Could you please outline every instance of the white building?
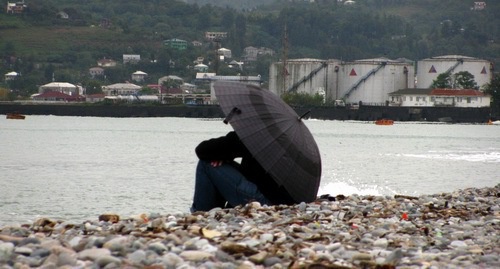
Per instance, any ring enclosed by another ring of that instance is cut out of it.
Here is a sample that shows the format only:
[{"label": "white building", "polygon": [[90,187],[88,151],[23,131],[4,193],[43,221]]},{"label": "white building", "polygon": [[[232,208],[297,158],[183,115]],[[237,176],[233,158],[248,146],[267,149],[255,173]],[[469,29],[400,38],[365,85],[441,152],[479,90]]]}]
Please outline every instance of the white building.
[{"label": "white building", "polygon": [[437,106],[442,107],[460,107],[467,108],[490,107],[491,97],[478,90],[466,89],[468,90],[450,89],[427,89],[413,88],[411,89],[402,89],[389,94],[390,98],[389,105],[393,106],[414,107],[433,107]]},{"label": "white building", "polygon": [[136,93],[141,90],[141,87],[137,85],[130,83],[118,83],[110,85],[101,87],[106,96],[112,96],[121,95],[125,96],[138,94]]},{"label": "white building", "polygon": [[46,84],[39,87],[39,92],[40,94],[48,92],[58,92],[66,94],[71,96],[82,95],[83,93],[83,88],[70,83],[64,82],[53,82]]},{"label": "white building", "polygon": [[217,50],[218,54],[219,55],[223,57],[222,59],[228,58],[232,58],[232,51],[226,48],[221,48]]}]

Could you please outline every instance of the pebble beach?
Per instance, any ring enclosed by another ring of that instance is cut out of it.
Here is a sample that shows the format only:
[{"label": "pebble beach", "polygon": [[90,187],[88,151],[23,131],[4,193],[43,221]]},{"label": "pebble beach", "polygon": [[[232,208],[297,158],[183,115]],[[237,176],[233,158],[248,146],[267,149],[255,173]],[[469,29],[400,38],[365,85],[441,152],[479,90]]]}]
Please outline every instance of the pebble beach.
[{"label": "pebble beach", "polygon": [[0,227],[0,268],[229,268],[443,268],[500,268],[500,184],[490,188],[474,188],[417,197],[400,195],[388,196],[335,196],[323,195],[314,202],[285,206],[264,206],[255,202],[234,208],[223,209],[217,208],[207,212],[165,214],[157,213],[140,213],[136,216],[121,216],[111,213],[96,214],[96,218],[82,222],[77,222],[40,218],[31,223]]}]

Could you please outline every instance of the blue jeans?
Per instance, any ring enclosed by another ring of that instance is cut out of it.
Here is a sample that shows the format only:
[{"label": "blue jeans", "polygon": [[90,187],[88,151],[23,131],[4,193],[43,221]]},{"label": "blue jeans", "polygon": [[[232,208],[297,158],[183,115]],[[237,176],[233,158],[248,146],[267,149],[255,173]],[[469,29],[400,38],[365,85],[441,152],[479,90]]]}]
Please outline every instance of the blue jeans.
[{"label": "blue jeans", "polygon": [[269,202],[259,190],[255,184],[245,178],[241,172],[232,164],[225,163],[220,166],[213,167],[209,161],[200,160],[197,166],[195,187],[193,203],[191,208],[191,212],[200,211],[208,211],[214,208],[219,207],[223,208],[227,202],[229,206],[233,207],[238,205],[242,205],[252,201],[257,201],[263,204],[269,204]]}]

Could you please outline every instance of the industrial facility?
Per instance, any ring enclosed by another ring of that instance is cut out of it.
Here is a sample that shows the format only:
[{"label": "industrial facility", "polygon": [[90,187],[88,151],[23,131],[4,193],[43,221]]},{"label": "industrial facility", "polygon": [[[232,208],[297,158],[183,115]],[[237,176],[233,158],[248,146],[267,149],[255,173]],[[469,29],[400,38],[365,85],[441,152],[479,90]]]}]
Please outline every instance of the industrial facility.
[{"label": "industrial facility", "polygon": [[349,62],[333,59],[326,60],[314,59],[291,59],[271,64],[269,78],[269,90],[279,95],[286,93],[293,92],[324,95],[326,101],[342,100],[346,104],[386,105],[389,101],[389,93],[395,92],[401,89],[415,88],[417,81],[420,88],[429,87],[434,79],[441,73],[449,72],[451,74],[462,71],[467,71],[474,75],[476,83],[481,86],[491,81],[492,66],[489,61],[463,56],[442,56],[419,61],[417,66],[414,61],[406,59],[399,59],[393,60],[385,58],[366,59]]},{"label": "industrial facility", "polygon": [[489,61],[476,58],[458,55],[448,55],[446,56],[441,56],[424,59],[417,62],[417,87],[422,88],[430,87],[439,74],[444,73],[455,74],[459,72],[466,71],[472,74],[477,85],[481,87],[490,82],[493,74],[493,64]]}]

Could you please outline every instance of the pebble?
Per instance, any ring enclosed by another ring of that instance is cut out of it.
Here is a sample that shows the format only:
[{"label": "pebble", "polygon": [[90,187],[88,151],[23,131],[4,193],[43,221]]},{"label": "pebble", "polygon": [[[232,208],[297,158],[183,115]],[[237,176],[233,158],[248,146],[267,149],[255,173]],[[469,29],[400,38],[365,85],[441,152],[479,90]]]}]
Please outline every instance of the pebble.
[{"label": "pebble", "polygon": [[259,268],[478,268],[500,268],[500,185],[490,188],[473,188],[438,194],[415,197],[398,195],[393,196],[378,196],[360,195],[329,197],[321,196],[315,202],[286,206],[268,206],[253,202],[246,205],[228,209],[217,208],[207,212],[160,214],[141,214],[127,218],[112,214],[100,215],[96,219],[78,223],[41,218],[30,224],[0,227],[0,269],[37,267],[48,268],[222,268],[232,269]]}]

